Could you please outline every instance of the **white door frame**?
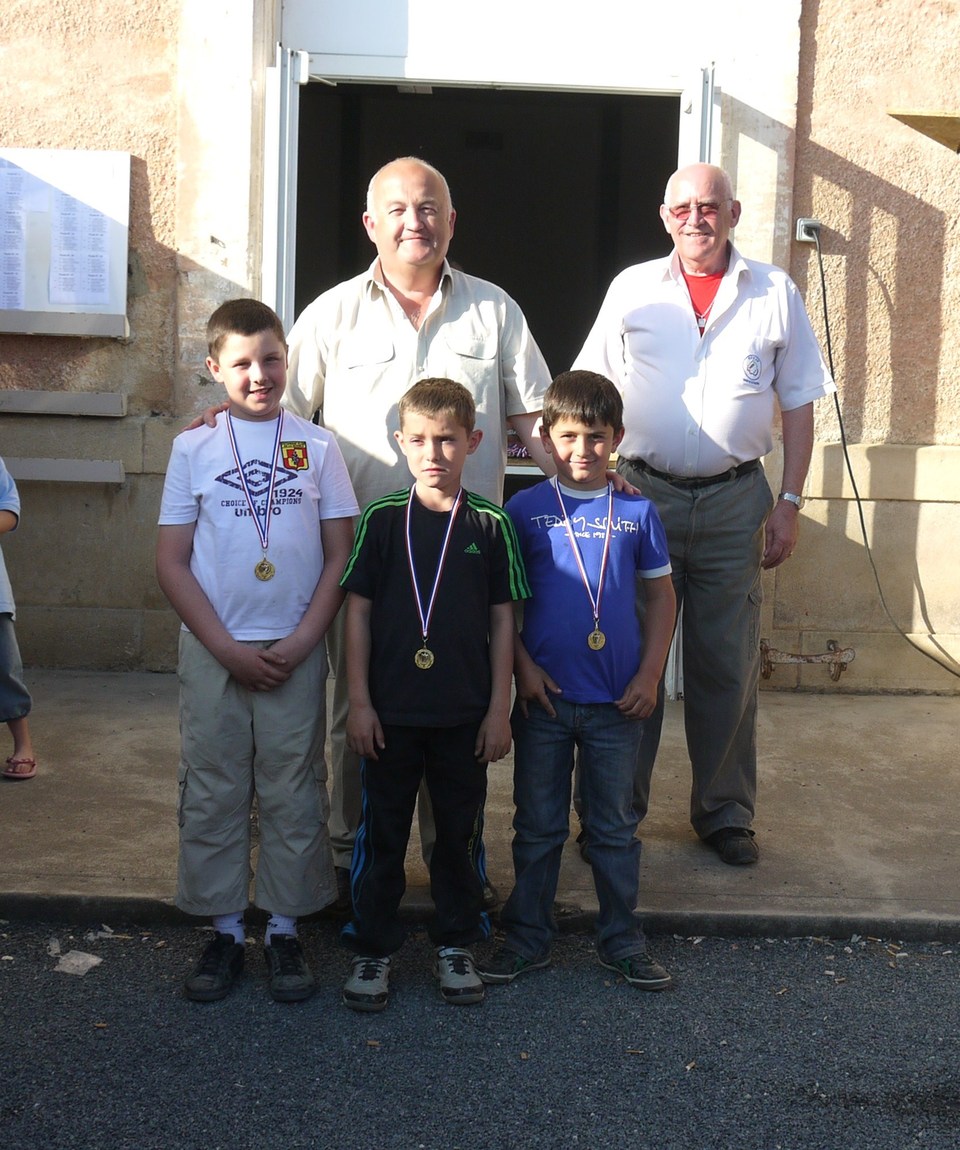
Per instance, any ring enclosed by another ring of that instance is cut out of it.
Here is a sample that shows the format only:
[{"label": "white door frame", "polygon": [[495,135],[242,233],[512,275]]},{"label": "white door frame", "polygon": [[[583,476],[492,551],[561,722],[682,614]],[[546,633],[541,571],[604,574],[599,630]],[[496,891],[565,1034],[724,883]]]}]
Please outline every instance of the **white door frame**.
[{"label": "white door frame", "polygon": [[[334,85],[339,82],[371,83],[369,75],[338,76],[336,80],[316,72],[320,58],[314,54],[277,45],[275,66],[267,69],[265,115],[261,297],[275,309],[288,331],[294,320],[294,298],[297,208],[297,157],[300,86],[310,81]],[[682,103],[678,139],[678,165],[712,158],[714,137],[714,117],[717,95],[714,64],[703,67],[684,92],[656,90],[656,94],[677,95]],[[399,76],[392,78],[377,77],[377,81],[410,87],[411,79]],[[536,87],[529,90],[601,92],[605,89]],[[619,93],[641,95],[654,93],[647,89],[616,89]]]}]

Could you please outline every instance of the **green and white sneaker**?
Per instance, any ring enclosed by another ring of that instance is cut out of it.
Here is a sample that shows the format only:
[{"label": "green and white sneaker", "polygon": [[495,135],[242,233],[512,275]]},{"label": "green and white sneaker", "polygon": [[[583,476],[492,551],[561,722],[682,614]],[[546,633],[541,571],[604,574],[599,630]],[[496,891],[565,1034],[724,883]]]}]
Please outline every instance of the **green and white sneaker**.
[{"label": "green and white sneaker", "polygon": [[528,959],[505,946],[500,946],[488,962],[481,961],[478,973],[483,982],[490,984],[504,984],[509,983],[519,976],[535,970],[546,968],[550,963],[549,954],[537,959]]},{"label": "green and white sneaker", "polygon": [[446,1002],[460,1005],[481,1003],[485,995],[485,988],[475,968],[472,954],[468,950],[455,947],[442,947],[437,950],[434,972],[439,981],[441,994]]},{"label": "green and white sneaker", "polygon": [[343,988],[342,999],[344,1004],[354,1010],[366,1012],[377,1012],[384,1009],[387,1004],[391,958],[387,957],[357,956],[352,961],[350,974]]},{"label": "green and white sneaker", "polygon": [[599,955],[600,964],[618,974],[628,983],[641,989],[655,991],[668,989],[673,984],[672,976],[654,959],[645,950],[616,960],[610,960]]}]

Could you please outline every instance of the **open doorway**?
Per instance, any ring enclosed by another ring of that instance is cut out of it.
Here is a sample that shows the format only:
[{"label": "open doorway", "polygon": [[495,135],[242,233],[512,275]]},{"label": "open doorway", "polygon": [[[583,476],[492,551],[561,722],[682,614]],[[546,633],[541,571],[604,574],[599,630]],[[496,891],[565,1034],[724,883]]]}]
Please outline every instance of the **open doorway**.
[{"label": "open doorway", "polygon": [[566,369],[581,346],[611,277],[624,266],[669,252],[669,241],[657,216],[664,186],[676,163],[680,109],[679,97],[436,87],[410,93],[387,85],[310,83],[300,90],[295,314],[324,289],[367,268],[374,252],[360,222],[368,179],[384,163],[398,155],[416,154],[444,171],[459,216],[449,255],[463,270],[498,284],[518,301],[553,373]]}]

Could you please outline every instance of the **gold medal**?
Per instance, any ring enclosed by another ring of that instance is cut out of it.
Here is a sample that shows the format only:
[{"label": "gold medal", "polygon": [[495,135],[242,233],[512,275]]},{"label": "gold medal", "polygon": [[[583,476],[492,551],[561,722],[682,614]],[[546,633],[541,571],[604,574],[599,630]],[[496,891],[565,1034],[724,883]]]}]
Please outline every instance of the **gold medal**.
[{"label": "gold medal", "polygon": [[[270,518],[277,473],[277,463],[283,426],[283,412],[281,411],[278,419],[270,469],[268,489],[263,506],[263,522],[257,506],[243,462],[240,456],[235,434],[232,418],[228,412],[226,419],[226,426],[237,470],[237,474],[259,537],[263,556],[253,569],[257,580],[263,582],[271,580],[276,574],[276,567],[267,557],[269,538]],[[263,465],[258,463],[257,468]]]},{"label": "gold medal", "polygon": [[587,646],[594,651],[601,651],[606,643],[605,633],[599,628],[600,607],[608,561],[611,537],[613,529],[613,484],[607,483],[607,513],[603,531],[603,548],[597,582],[597,590],[594,596],[577,539],[563,500],[558,480],[555,478],[550,481],[554,488],[563,518],[563,524],[581,579],[593,610],[594,628],[587,636]]},{"label": "gold medal", "polygon": [[429,602],[425,612],[422,602],[420,589],[416,578],[411,533],[411,513],[416,485],[412,485],[408,499],[406,508],[405,525],[407,557],[413,593],[421,624],[422,646],[415,652],[414,661],[417,668],[423,670],[429,669],[434,665],[435,657],[433,653],[427,646],[429,627],[451,536],[459,507],[463,498],[463,490],[459,490],[450,510],[445,535],[440,553]]},{"label": "gold medal", "polygon": [[257,579],[261,581],[268,581],[273,578],[276,572],[275,566],[264,556],[254,569],[254,573]]}]

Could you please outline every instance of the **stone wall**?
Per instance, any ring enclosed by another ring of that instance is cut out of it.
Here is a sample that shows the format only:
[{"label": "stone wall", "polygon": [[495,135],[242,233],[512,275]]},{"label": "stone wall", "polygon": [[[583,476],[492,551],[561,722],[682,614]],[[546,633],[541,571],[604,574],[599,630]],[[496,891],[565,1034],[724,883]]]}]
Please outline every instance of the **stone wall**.
[{"label": "stone wall", "polygon": [[42,3],[13,0],[0,10],[0,136],[7,147],[118,150],[131,153],[128,301],[129,339],[0,335],[0,389],[122,394],[127,414],[119,418],[7,414],[0,416],[0,452],[4,457],[119,461],[126,479],[120,484],[20,481],[23,515],[20,529],[3,544],[18,603],[18,631],[26,662],[53,667],[170,669],[175,663],[177,622],[155,584],[153,554],[160,491],[172,437],[215,389],[202,371],[204,326],[211,309],[227,297],[257,291],[260,203],[254,199],[261,175],[262,84],[273,29],[256,0],[211,4],[185,0],[110,0]]}]

